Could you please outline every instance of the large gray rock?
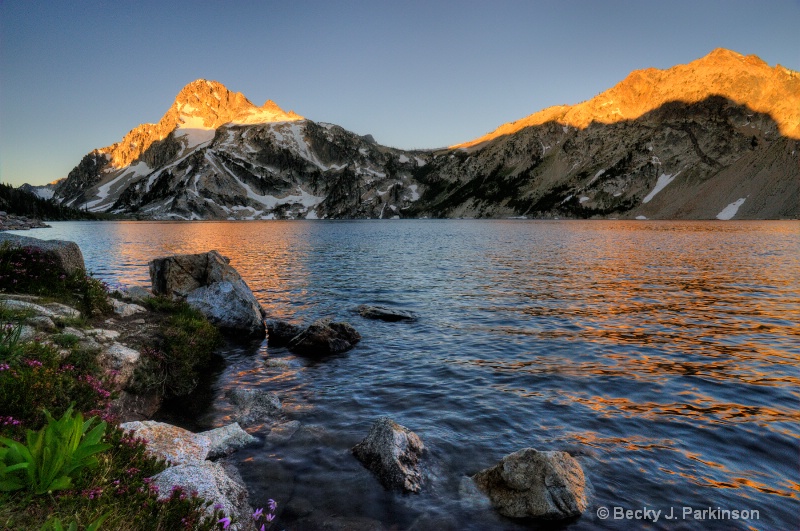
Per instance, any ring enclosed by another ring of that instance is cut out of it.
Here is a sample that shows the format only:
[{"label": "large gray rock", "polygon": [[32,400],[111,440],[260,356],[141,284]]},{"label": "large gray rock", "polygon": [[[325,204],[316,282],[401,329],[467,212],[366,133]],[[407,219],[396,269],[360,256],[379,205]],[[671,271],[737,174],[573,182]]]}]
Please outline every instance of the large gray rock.
[{"label": "large gray rock", "polygon": [[140,437],[146,440],[148,452],[158,457],[165,459],[174,465],[201,462],[206,459],[211,447],[211,439],[201,434],[197,434],[169,424],[153,421],[135,421],[119,425],[122,430],[134,432],[135,437]]},{"label": "large gray rock", "polygon": [[53,259],[54,266],[68,275],[78,271],[85,271],[85,263],[80,249],[75,242],[59,240],[44,240],[0,232],[0,246],[4,242],[8,242],[12,248],[31,249],[41,252]]},{"label": "large gray rock", "polygon": [[206,253],[169,256],[155,259],[150,262],[149,267],[153,293],[157,295],[165,295],[174,299],[183,299],[206,315],[212,323],[226,330],[245,333],[251,336],[265,336],[265,328],[263,320],[265,312],[245,282],[234,268],[229,265],[229,260],[212,250]]},{"label": "large gray rock", "polygon": [[157,295],[165,295],[172,298],[183,299],[193,290],[221,281],[228,281],[233,282],[242,279],[235,269],[229,265],[229,260],[214,250],[205,253],[177,255],[153,259],[149,264],[149,270],[152,286],[152,292]]},{"label": "large gray rock", "polygon": [[317,320],[288,343],[288,349],[295,353],[308,356],[323,356],[341,353],[350,349],[362,339],[360,335],[349,323],[333,322],[328,318]]},{"label": "large gray rock", "polygon": [[201,287],[189,293],[186,299],[187,303],[201,312],[215,325],[225,330],[243,332],[249,336],[256,336],[263,337],[265,333],[265,327],[261,313],[261,307],[250,290],[242,280],[234,283],[227,281],[216,282],[208,286]]},{"label": "large gray rock", "polygon": [[480,472],[472,477],[478,487],[488,495],[494,508],[502,515],[514,518],[563,519],[580,515],[588,507],[588,497],[585,476],[579,463],[566,452],[554,451],[541,452],[531,448],[526,448],[513,453],[505,457],[496,465]]},{"label": "large gray rock", "polygon": [[152,477],[152,484],[158,488],[160,500],[168,499],[171,494],[173,487],[181,487],[185,493],[189,494],[194,491],[202,498],[212,503],[205,509],[208,515],[213,514],[214,505],[220,505],[226,516],[235,517],[238,523],[230,526],[230,530],[247,530],[252,529],[252,507],[250,506],[247,488],[235,468],[218,462],[204,461],[171,467]]},{"label": "large gray rock", "polygon": [[240,424],[244,426],[249,426],[254,424],[274,421],[278,418],[282,411],[282,406],[278,397],[275,393],[257,389],[252,389],[232,388],[225,394],[235,408],[233,419]]},{"label": "large gray rock", "polygon": [[419,437],[407,428],[396,423],[387,417],[381,417],[373,424],[367,437],[352,449],[353,454],[370,470],[374,473],[386,488],[418,493],[421,487],[422,474],[419,468],[419,460],[425,448]]},{"label": "large gray rock", "polygon": [[257,441],[257,438],[251,435],[242,429],[238,423],[234,422],[225,426],[202,432],[199,435],[207,436],[211,441],[211,446],[207,458],[214,459],[228,455],[234,452],[238,449]]}]

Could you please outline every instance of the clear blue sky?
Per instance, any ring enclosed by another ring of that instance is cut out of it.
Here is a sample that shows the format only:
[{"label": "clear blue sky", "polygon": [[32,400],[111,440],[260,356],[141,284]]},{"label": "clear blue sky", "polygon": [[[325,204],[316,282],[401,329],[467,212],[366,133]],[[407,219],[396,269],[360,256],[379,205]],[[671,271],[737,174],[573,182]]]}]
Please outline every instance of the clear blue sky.
[{"label": "clear blue sky", "polygon": [[665,68],[697,59],[719,46],[762,57],[766,62],[800,70],[800,0],[626,1],[583,0],[521,1],[312,1],[126,2],[0,0],[0,182],[42,184],[65,176],[90,150],[112,144],[141,122],[157,122],[184,85],[198,78],[215,79],[259,105],[269,99],[312,120],[335,123],[359,134],[372,134],[382,144],[404,148],[434,148],[472,139],[501,125],[552,105],[585,101],[623,79],[631,70],[649,67]]}]

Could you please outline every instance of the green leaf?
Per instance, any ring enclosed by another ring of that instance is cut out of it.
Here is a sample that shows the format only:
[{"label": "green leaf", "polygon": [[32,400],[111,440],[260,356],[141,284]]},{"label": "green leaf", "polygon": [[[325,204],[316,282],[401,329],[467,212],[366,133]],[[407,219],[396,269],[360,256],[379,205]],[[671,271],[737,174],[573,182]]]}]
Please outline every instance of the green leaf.
[{"label": "green leaf", "polygon": [[100,517],[89,525],[86,529],[86,531],[97,531],[102,524],[111,514],[111,512],[108,512]]},{"label": "green leaf", "polygon": [[25,484],[21,482],[14,479],[0,479],[0,491],[4,492],[8,492],[18,490],[24,488]]},{"label": "green leaf", "polygon": [[44,488],[42,492],[37,492],[37,494],[42,494],[49,491],[64,490],[70,488],[72,485],[72,481],[70,477],[66,476],[60,476],[52,481],[51,483]]}]

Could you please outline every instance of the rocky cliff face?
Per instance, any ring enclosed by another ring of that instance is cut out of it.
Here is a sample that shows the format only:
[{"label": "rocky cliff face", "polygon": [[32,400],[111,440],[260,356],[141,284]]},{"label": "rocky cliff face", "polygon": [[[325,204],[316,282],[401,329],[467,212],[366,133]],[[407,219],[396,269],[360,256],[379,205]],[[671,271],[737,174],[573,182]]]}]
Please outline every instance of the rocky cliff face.
[{"label": "rocky cliff face", "polygon": [[213,219],[452,217],[634,217],[687,219],[799,217],[800,205],[800,74],[779,66],[772,68],[759,59],[718,49],[702,59],[666,70],[649,69],[633,73],[616,86],[579,105],[550,108],[500,128],[479,139],[444,150],[407,152],[378,145],[369,135],[362,137],[334,125],[314,123],[269,101],[260,107],[216,82],[198,80],[186,86],[158,124],[140,125],[118,143],[89,153],[57,188],[56,197],[64,203],[96,211],[126,213],[146,218]]}]

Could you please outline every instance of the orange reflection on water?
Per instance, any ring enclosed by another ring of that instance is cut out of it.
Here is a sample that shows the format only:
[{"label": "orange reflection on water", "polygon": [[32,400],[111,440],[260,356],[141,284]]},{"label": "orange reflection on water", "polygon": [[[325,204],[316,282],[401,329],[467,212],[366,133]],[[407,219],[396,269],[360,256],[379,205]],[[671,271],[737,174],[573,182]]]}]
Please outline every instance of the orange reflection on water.
[{"label": "orange reflection on water", "polygon": [[[115,251],[119,253],[119,263],[140,265],[135,274],[126,269],[120,280],[123,284],[143,283],[149,286],[148,262],[156,257],[177,254],[203,253],[214,249],[230,259],[232,264],[246,281],[269,315],[280,317],[286,312],[285,301],[275,299],[272,294],[282,292],[287,283],[297,286],[307,285],[307,279],[301,261],[296,260],[297,254],[305,251],[291,234],[300,234],[308,228],[287,221],[255,222],[218,221],[214,222],[116,222],[111,226],[115,241],[120,242]],[[125,244],[134,241],[134,246]]]}]

